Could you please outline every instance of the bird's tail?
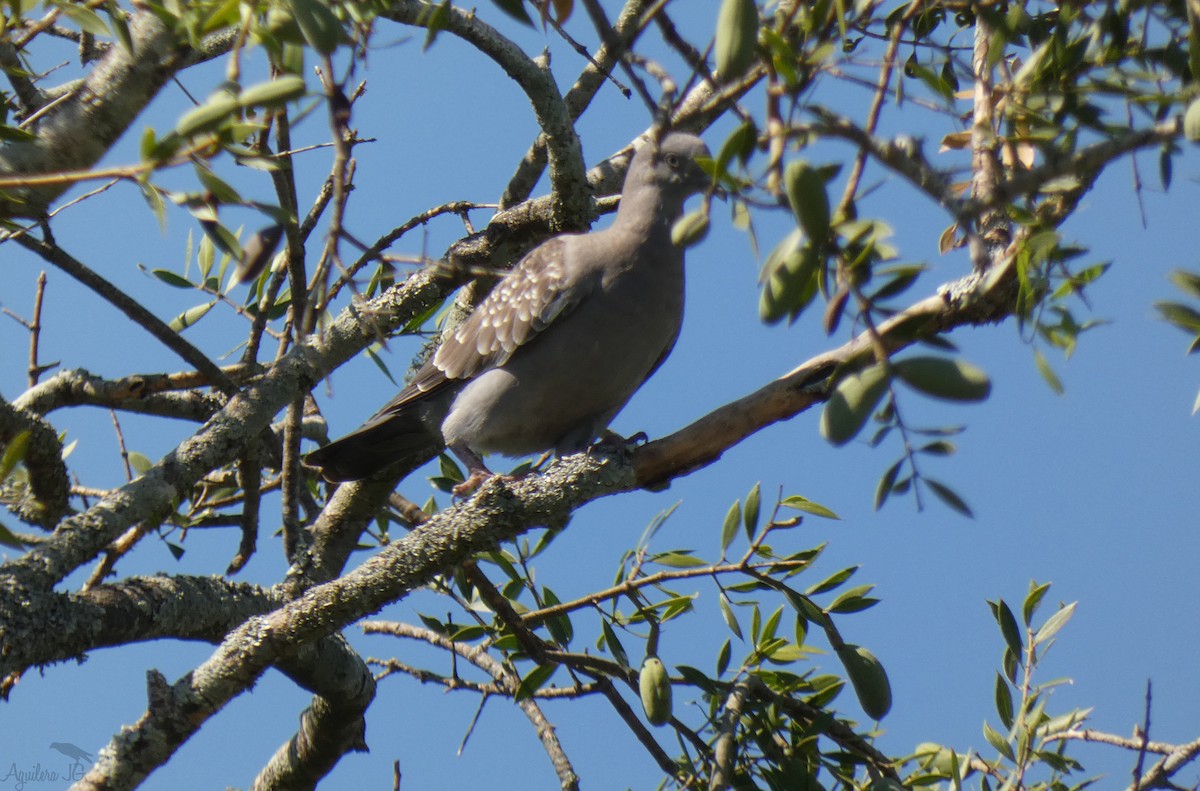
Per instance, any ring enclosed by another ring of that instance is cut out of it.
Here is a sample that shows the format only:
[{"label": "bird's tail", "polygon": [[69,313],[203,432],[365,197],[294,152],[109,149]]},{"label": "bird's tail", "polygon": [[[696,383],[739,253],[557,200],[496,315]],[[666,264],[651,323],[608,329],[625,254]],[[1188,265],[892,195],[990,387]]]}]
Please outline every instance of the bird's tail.
[{"label": "bird's tail", "polygon": [[357,481],[400,461],[426,455],[431,456],[443,448],[443,441],[439,435],[431,431],[426,423],[410,411],[403,411],[398,414],[390,414],[369,422],[353,432],[306,455],[303,461],[310,466],[320,468],[325,479],[332,482]]}]

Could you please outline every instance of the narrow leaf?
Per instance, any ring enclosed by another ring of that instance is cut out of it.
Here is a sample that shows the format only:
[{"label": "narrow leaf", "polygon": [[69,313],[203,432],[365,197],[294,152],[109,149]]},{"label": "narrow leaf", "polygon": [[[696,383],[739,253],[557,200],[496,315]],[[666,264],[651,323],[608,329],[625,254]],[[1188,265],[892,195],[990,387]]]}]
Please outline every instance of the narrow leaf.
[{"label": "narrow leaf", "polygon": [[793,495],[785,498],[781,501],[781,505],[820,517],[835,520],[840,520],[840,517],[830,509],[820,504],[798,495]]},{"label": "narrow leaf", "polygon": [[1052,638],[1069,620],[1073,616],[1077,603],[1073,603],[1061,608],[1056,612],[1038,629],[1033,638],[1035,644],[1040,644],[1045,642]]},{"label": "narrow leaf", "polygon": [[745,529],[748,536],[752,538],[757,528],[760,515],[760,486],[757,482],[748,494],[746,498],[745,506],[743,510],[743,517]]},{"label": "narrow leaf", "polygon": [[740,625],[729,603],[728,598],[724,593],[721,593],[718,600],[721,613],[726,624],[733,634],[735,634],[740,640],[744,640]]},{"label": "narrow leaf", "polygon": [[724,519],[721,536],[721,549],[723,553],[729,547],[737,533],[742,518],[740,501],[735,501],[731,506]]},{"label": "narrow leaf", "polygon": [[995,684],[995,703],[998,715],[1006,728],[1011,729],[1013,722],[1013,702],[1010,688],[1007,682],[1001,674],[997,673]]},{"label": "narrow leaf", "polygon": [[558,664],[547,664],[534,667],[521,681],[514,695],[514,701],[519,701],[529,698],[546,683],[558,668]]},{"label": "narrow leaf", "polygon": [[933,479],[928,478],[924,478],[925,483],[927,483],[933,493],[946,505],[962,515],[969,518],[973,518],[973,513],[969,507],[965,502],[954,490],[943,484]]},{"label": "narrow leaf", "polygon": [[179,332],[193,325],[211,310],[216,305],[216,301],[195,306],[178,315],[169,322],[168,326],[174,331]]}]

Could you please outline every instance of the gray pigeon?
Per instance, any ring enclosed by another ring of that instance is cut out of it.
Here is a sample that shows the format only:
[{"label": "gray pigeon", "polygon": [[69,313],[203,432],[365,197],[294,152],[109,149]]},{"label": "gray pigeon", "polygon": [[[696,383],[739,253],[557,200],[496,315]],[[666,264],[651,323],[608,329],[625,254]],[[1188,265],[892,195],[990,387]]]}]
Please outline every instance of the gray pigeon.
[{"label": "gray pigeon", "polygon": [[401,392],[356,431],[305,456],[330,481],[358,480],[401,460],[446,446],[466,464],[471,476],[465,489],[491,475],[478,454],[488,452],[519,456],[552,449],[561,456],[587,448],[671,351],[681,327],[684,296],[684,250],[672,242],[671,232],[687,198],[712,184],[696,160],[711,154],[698,136],[671,132],[658,143],[644,143],[630,162],[615,220],[606,230],[554,237],[528,253],[436,351]]}]

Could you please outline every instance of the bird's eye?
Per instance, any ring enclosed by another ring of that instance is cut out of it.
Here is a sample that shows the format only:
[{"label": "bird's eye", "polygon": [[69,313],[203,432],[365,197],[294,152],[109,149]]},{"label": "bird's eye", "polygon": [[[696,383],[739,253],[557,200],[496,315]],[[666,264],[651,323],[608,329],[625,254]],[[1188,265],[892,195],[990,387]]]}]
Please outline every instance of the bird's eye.
[{"label": "bird's eye", "polygon": [[665,160],[668,165],[672,168],[679,168],[681,160],[678,154],[670,153],[665,156]]}]

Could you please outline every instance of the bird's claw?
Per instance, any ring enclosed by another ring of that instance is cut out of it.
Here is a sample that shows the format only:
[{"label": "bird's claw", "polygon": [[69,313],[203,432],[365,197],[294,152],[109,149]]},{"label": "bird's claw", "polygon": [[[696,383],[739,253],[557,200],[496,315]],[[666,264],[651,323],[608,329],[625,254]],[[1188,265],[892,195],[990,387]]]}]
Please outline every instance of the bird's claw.
[{"label": "bird's claw", "polygon": [[482,484],[495,475],[488,470],[474,470],[470,474],[463,482],[454,486],[451,490],[453,496],[465,498],[475,493]]}]

